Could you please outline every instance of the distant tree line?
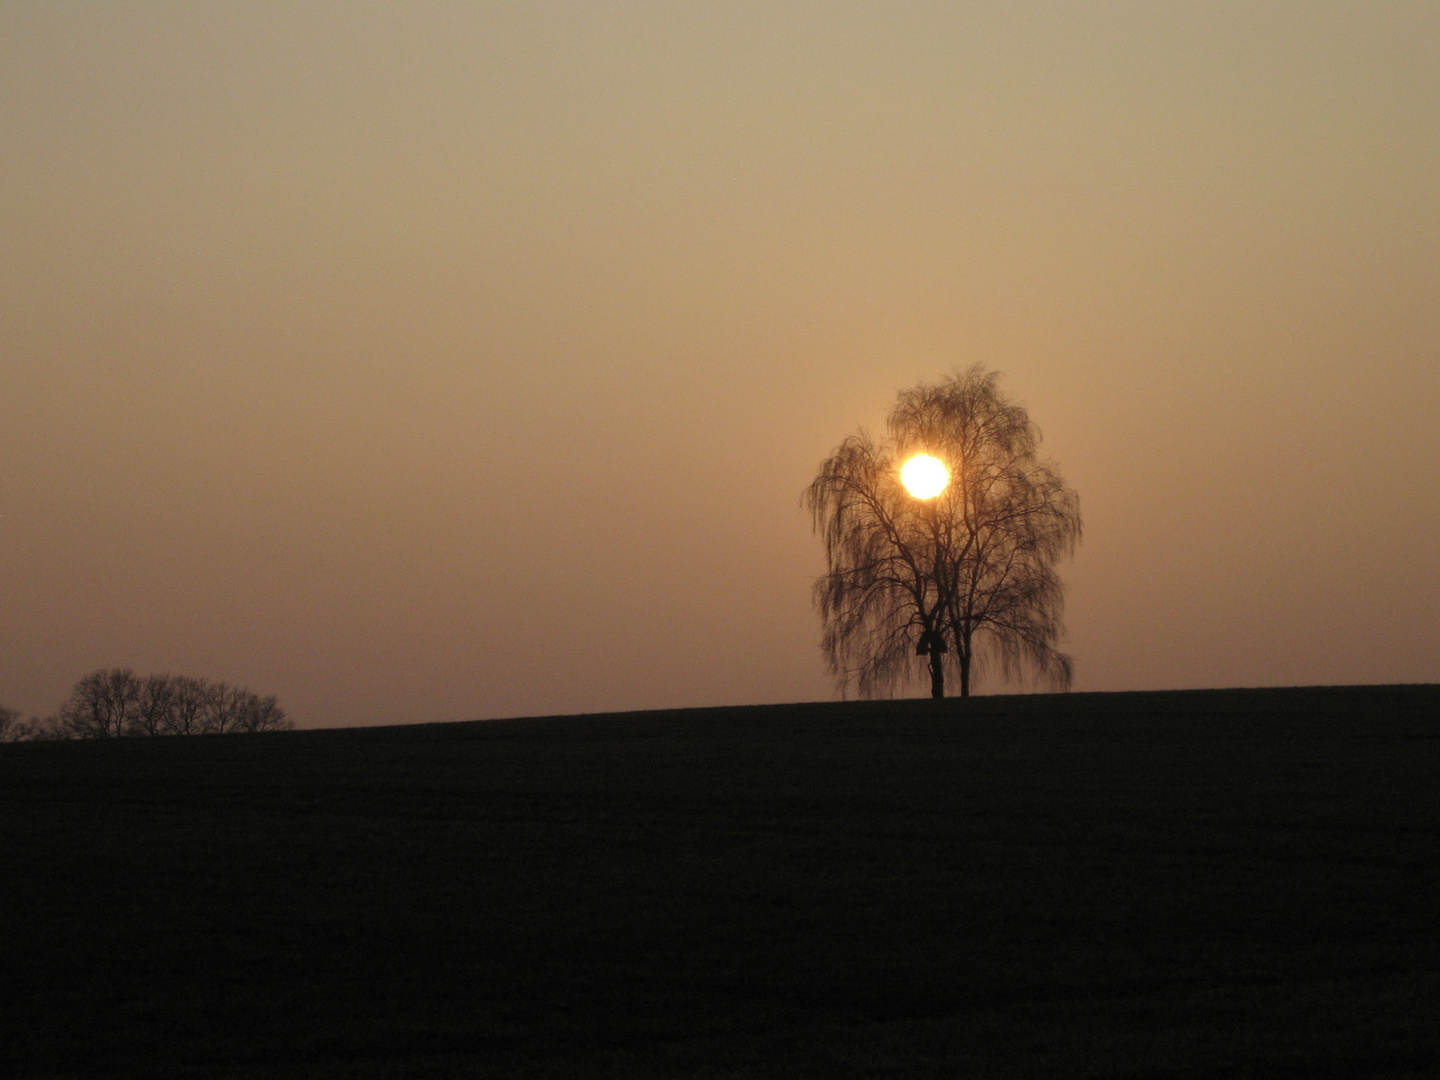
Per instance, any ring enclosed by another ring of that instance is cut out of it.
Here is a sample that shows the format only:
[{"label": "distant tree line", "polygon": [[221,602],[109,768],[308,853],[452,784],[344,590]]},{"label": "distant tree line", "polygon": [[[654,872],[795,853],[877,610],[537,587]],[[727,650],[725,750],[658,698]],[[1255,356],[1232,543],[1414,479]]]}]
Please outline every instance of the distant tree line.
[{"label": "distant tree line", "polygon": [[56,715],[22,721],[16,711],[0,707],[0,741],[43,740],[140,736],[221,734],[291,730],[294,726],[273,696],[262,697],[241,687],[184,676],[154,675],[139,677],[128,667],[99,670],[77,681],[69,698]]}]

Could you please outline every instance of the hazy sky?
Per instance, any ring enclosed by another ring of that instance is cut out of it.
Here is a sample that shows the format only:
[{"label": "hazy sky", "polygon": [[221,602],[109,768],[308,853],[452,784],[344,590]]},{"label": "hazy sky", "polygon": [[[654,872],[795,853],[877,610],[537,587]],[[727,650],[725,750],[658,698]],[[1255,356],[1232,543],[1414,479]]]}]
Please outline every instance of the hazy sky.
[{"label": "hazy sky", "polygon": [[828,698],[809,590],[823,560],[797,499],[823,457],[856,427],[879,428],[897,390],[978,360],[1003,372],[1083,503],[1085,543],[1064,572],[1077,690],[1440,680],[1440,5],[1433,2],[952,2],[61,3],[5,1],[0,28],[0,703],[38,715],[55,710],[77,678],[102,665],[210,676],[276,695],[303,727]]}]

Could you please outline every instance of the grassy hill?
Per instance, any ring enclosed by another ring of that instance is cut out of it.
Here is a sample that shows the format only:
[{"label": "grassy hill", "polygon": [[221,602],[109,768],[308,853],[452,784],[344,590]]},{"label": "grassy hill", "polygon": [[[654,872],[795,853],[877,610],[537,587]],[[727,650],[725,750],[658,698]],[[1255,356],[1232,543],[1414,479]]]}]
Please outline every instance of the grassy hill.
[{"label": "grassy hill", "polygon": [[425,1077],[1432,1076],[1440,1054],[1440,686],[1040,696],[737,708],[224,737],[0,746],[0,1073],[19,1077],[334,1078]]}]

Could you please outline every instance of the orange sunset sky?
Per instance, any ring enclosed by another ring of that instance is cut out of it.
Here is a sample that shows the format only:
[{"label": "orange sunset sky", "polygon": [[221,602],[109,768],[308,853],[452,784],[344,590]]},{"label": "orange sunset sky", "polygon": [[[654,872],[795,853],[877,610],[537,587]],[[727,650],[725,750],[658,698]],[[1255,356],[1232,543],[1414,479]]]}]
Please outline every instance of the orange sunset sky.
[{"label": "orange sunset sky", "polygon": [[1003,372],[1081,500],[1086,538],[1064,575],[1077,690],[1440,681],[1440,5],[1427,2],[994,2],[36,3],[6,0],[0,27],[0,705],[52,713],[81,675],[108,665],[225,679],[278,697],[301,727],[830,698],[809,591],[823,558],[797,499],[824,455],[859,426],[878,429],[897,390],[978,360]]}]

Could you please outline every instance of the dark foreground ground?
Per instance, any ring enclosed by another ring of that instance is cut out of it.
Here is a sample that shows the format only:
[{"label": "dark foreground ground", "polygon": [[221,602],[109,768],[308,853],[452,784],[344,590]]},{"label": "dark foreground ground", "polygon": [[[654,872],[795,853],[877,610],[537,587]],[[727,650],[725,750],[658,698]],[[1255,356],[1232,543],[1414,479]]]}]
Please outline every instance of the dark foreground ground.
[{"label": "dark foreground ground", "polygon": [[27,1077],[263,1078],[494,1077],[1432,1077],[1440,1062],[1440,686],[1050,696],[714,710],[271,735],[0,747],[0,1075]]}]

